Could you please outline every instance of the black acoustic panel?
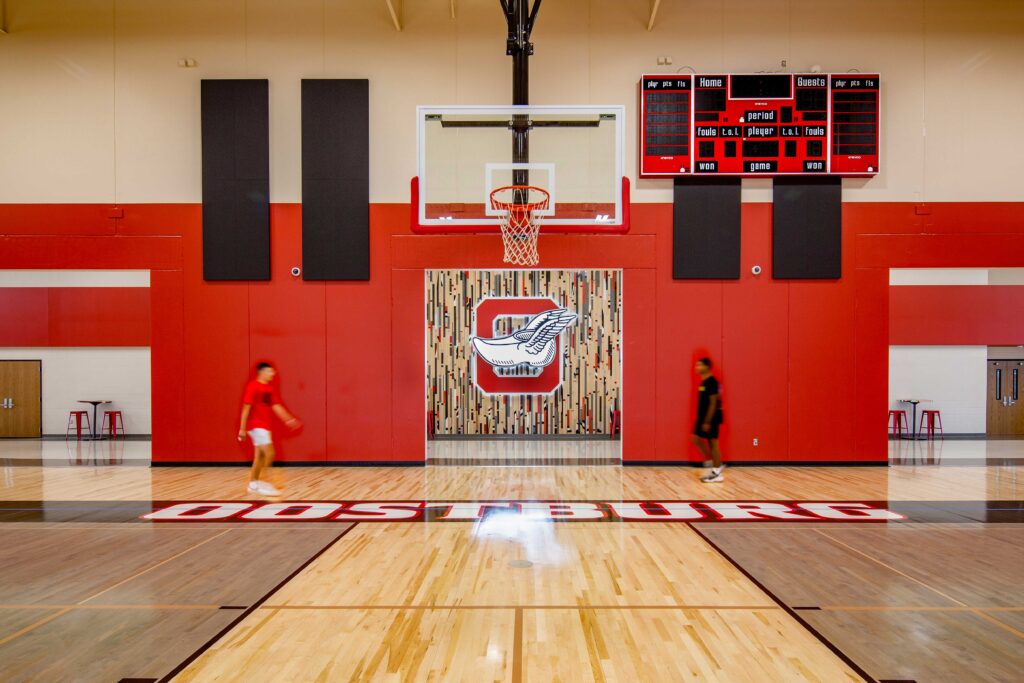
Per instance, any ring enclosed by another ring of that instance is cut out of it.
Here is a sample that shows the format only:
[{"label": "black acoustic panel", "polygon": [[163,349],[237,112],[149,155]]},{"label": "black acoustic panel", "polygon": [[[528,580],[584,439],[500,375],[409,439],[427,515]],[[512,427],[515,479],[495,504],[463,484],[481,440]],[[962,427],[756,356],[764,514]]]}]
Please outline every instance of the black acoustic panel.
[{"label": "black acoustic panel", "polygon": [[369,82],[364,79],[308,79],[302,81],[302,244],[303,278],[307,280],[370,280],[369,201]]},{"label": "black acoustic panel", "polygon": [[202,180],[203,206],[203,272],[205,280],[270,280],[269,175],[269,120],[267,80],[203,80],[201,84]]},{"label": "black acoustic panel", "polygon": [[673,237],[673,278],[678,279],[738,279],[740,275],[740,230],[741,182],[739,178],[723,177],[719,178],[676,178],[674,186]]},{"label": "black acoustic panel", "polygon": [[773,188],[773,277],[777,279],[836,279],[842,276],[842,218],[841,177],[805,177],[775,177]]}]

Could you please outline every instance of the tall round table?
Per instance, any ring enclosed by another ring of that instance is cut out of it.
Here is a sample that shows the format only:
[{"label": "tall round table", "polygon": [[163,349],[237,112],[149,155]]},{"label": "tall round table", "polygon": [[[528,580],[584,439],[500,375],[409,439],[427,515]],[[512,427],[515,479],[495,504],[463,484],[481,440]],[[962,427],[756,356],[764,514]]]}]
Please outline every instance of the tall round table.
[{"label": "tall round table", "polygon": [[99,424],[98,426],[97,419],[98,405],[103,404],[109,404],[113,402],[109,400],[79,400],[76,402],[91,404],[93,407],[93,416],[90,425],[90,432],[91,430],[90,440],[98,440],[101,438],[98,434]]},{"label": "tall round table", "polygon": [[918,403],[930,402],[932,401],[925,399],[899,399],[898,402],[903,403],[908,403],[912,405],[912,414],[910,426],[910,436],[901,437],[906,440],[925,440],[917,432],[917,421],[916,417]]}]

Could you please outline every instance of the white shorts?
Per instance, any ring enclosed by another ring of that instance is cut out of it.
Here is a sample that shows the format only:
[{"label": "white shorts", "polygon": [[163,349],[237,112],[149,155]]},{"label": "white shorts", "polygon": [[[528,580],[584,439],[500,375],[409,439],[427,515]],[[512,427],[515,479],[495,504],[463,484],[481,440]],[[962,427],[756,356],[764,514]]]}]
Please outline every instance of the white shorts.
[{"label": "white shorts", "polygon": [[261,428],[255,428],[248,431],[248,434],[251,439],[254,446],[259,447],[271,444],[272,442],[271,432],[269,430]]}]

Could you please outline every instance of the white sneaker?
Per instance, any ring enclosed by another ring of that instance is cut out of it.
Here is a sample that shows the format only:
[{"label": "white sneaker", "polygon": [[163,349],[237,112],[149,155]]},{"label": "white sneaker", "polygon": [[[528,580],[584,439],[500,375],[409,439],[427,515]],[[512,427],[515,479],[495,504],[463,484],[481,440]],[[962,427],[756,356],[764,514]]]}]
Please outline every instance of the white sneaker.
[{"label": "white sneaker", "polygon": [[724,476],[722,468],[717,469],[713,469],[707,474],[701,477],[700,481],[704,483],[719,483],[724,481]]},{"label": "white sneaker", "polygon": [[247,488],[248,492],[253,493],[258,493],[259,483],[258,481],[250,481]]},{"label": "white sneaker", "polygon": [[268,482],[258,481],[257,491],[260,495],[272,497],[278,496],[280,495],[280,491]]}]

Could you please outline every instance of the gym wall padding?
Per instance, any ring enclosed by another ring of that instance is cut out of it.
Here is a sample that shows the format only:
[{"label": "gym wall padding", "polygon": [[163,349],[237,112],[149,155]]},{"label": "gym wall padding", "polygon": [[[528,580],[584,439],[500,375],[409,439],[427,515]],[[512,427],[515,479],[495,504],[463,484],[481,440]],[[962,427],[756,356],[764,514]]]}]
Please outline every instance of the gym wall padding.
[{"label": "gym wall padding", "polygon": [[724,178],[676,178],[674,185],[673,228],[673,279],[739,279],[740,273],[741,179],[728,177]]},{"label": "gym wall padding", "polygon": [[268,81],[264,79],[226,79],[222,80],[201,80],[203,279],[214,281],[270,280],[269,172],[269,124]]},{"label": "gym wall padding", "polygon": [[302,245],[303,279],[308,280],[370,280],[369,198],[369,82],[365,79],[303,79],[302,84]]},{"label": "gym wall padding", "polygon": [[842,277],[842,192],[841,177],[776,177],[773,186],[773,277],[777,279],[836,279]]}]

